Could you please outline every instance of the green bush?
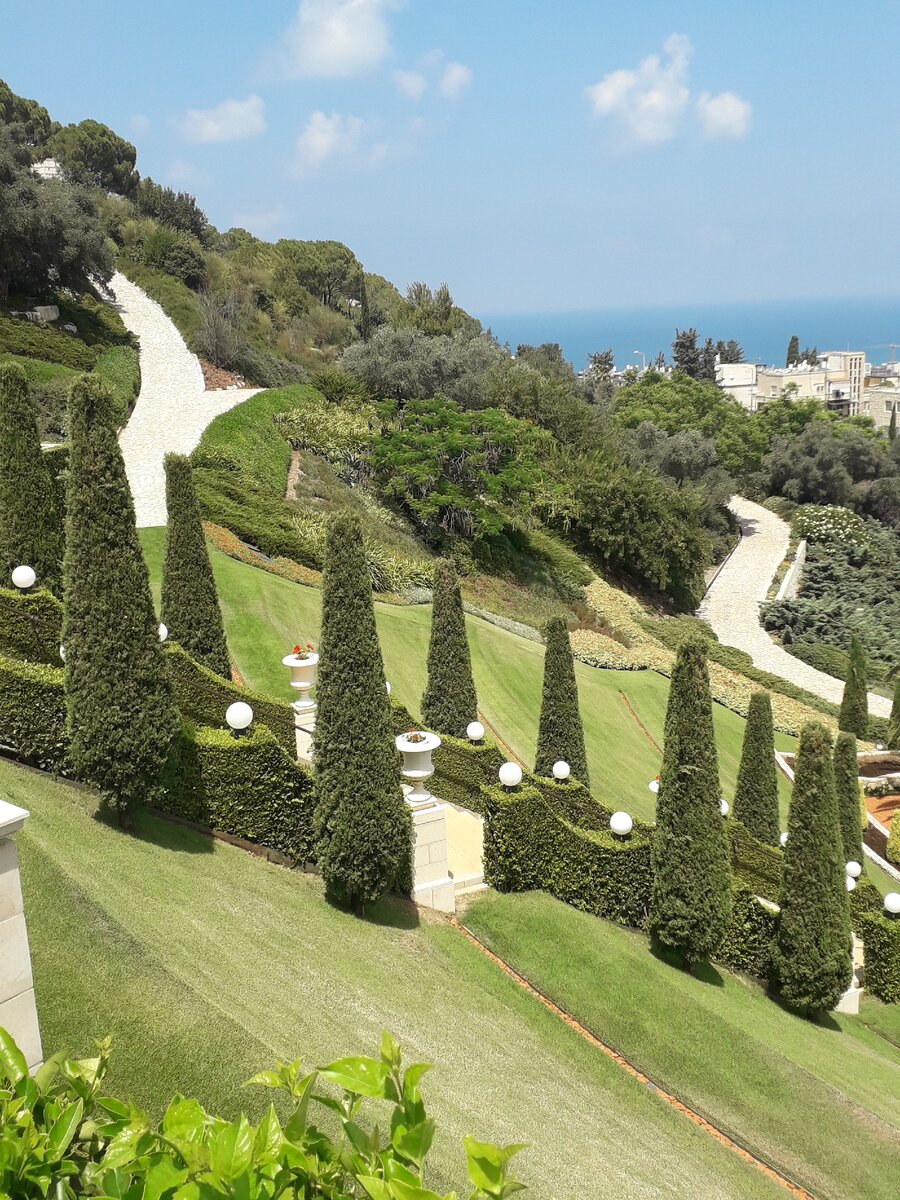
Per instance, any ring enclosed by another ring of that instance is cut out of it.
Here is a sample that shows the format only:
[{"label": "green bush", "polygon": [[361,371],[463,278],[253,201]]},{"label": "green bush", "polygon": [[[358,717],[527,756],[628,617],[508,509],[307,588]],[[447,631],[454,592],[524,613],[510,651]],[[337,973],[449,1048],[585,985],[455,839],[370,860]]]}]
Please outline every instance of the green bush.
[{"label": "green bush", "polygon": [[141,252],[141,265],[164,273],[173,277],[189,289],[197,291],[203,283],[205,276],[205,260],[198,242],[189,235],[163,227],[157,227],[150,231],[144,241]]},{"label": "green bush", "polygon": [[849,656],[844,649],[824,643],[793,640],[790,644],[790,653],[814,668],[842,681],[846,679],[849,666]]},{"label": "green bush", "polygon": [[40,359],[65,366],[80,371],[92,371],[99,356],[98,349],[59,329],[49,326],[42,326],[23,319],[15,319],[0,313],[0,352]]},{"label": "green bush", "polygon": [[236,737],[231,731],[203,727],[183,734],[167,767],[164,790],[157,806],[171,814],[277,851],[301,866],[313,859],[313,775],[290,758],[267,727],[255,722],[248,732]]},{"label": "green bush", "polygon": [[276,416],[299,406],[307,399],[315,401],[317,393],[306,385],[296,385],[261,392],[216,418],[206,429],[192,457],[193,466],[218,466],[221,460],[216,457],[222,454],[245,477],[279,498],[284,498],[291,450],[288,441],[277,432],[274,422]]},{"label": "green bush", "polygon": [[886,857],[888,861],[896,865],[900,865],[900,818],[896,811],[892,818],[889,836],[886,849]]},{"label": "green bush", "polygon": [[32,765],[61,774],[70,772],[69,741],[66,729],[66,706],[63,672],[61,668],[23,662],[0,654],[0,742],[14,750],[19,757]]},{"label": "green bush", "polygon": [[863,862],[862,802],[856,739],[852,734],[840,732],[836,740],[833,755],[833,766],[841,836],[845,863],[852,860]]},{"label": "green bush", "polygon": [[186,342],[190,345],[200,322],[199,303],[196,294],[179,280],[158,270],[130,260],[126,255],[121,255],[117,263],[119,271],[145,291],[163,310],[173,322]]},{"label": "green bush", "polygon": [[[474,812],[484,813],[484,798],[482,787],[496,782],[498,769],[505,760],[504,754],[492,743],[475,744],[441,733],[442,746],[432,754],[435,773],[428,786],[441,800]],[[412,720],[394,731],[401,734],[413,726]]]},{"label": "green bush", "polygon": [[865,987],[872,995],[886,1003],[900,1003],[900,920],[890,918],[882,913],[865,913],[859,918],[857,930],[865,944]]},{"label": "green bush", "polygon": [[138,353],[132,346],[121,345],[111,347],[103,352],[97,361],[94,371],[109,387],[115,400],[119,424],[123,423],[140,389],[140,369]]},{"label": "green bush", "polygon": [[761,896],[773,902],[778,902],[780,896],[783,861],[783,853],[779,847],[774,847],[756,839],[736,817],[732,817],[726,824],[730,853],[731,866],[735,885],[748,888],[756,895]]},{"label": "green bush", "polygon": [[35,663],[42,663],[57,667],[61,666],[60,647],[63,608],[61,602],[48,591],[43,589],[26,594],[0,587],[0,653]]},{"label": "green bush", "polygon": [[370,406],[357,410],[339,408],[314,392],[306,396],[302,404],[276,416],[275,423],[280,433],[297,449],[306,450],[338,463],[362,456],[372,444],[377,426],[375,410]]},{"label": "green bush", "polygon": [[850,509],[837,505],[820,505],[808,504],[800,507],[794,511],[791,520],[793,537],[804,538],[809,542],[824,541],[833,541],[863,545],[867,539],[865,523],[859,516]]},{"label": "green bush", "polygon": [[777,924],[777,914],[763,905],[752,891],[741,887],[736,887],[733,893],[730,925],[724,939],[716,954],[716,960],[729,968],[762,979],[768,979],[771,969],[771,944]]}]

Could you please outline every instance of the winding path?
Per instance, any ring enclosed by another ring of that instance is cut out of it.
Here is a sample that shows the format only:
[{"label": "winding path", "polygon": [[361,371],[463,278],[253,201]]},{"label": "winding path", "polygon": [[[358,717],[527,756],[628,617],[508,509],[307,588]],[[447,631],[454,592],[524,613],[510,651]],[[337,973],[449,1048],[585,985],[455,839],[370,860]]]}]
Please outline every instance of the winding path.
[{"label": "winding path", "polygon": [[[787,551],[789,542],[789,525],[770,510],[738,496],[733,496],[730,505],[740,524],[742,535],[740,542],[719,573],[706,596],[700,611],[723,644],[732,646],[749,653],[755,666],[789,681],[833,703],[841,703],[843,683],[792,656],[772,640],[759,622],[759,605],[765,599],[768,588]],[[869,711],[876,716],[889,716],[891,704],[887,698],[869,693]]]},{"label": "winding path", "polygon": [[206,391],[198,359],[188,350],[178,330],[160,306],[121,273],[115,273],[109,287],[125,326],[140,339],[141,390],[130,418],[119,439],[134,501],[138,528],[166,525],[164,455],[170,452],[186,454],[194,449],[211,420],[255,394],[260,388]]}]

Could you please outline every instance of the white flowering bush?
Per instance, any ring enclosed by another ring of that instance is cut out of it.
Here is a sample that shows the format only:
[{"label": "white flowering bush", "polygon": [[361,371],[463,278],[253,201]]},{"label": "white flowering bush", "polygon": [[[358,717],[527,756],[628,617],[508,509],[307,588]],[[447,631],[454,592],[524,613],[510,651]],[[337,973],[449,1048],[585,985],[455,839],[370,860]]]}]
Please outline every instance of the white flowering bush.
[{"label": "white flowering bush", "polygon": [[855,513],[845,507],[834,505],[805,505],[796,510],[792,519],[792,533],[797,538],[805,538],[808,542],[827,541],[835,541],[845,544],[865,545],[868,540],[863,520]]}]

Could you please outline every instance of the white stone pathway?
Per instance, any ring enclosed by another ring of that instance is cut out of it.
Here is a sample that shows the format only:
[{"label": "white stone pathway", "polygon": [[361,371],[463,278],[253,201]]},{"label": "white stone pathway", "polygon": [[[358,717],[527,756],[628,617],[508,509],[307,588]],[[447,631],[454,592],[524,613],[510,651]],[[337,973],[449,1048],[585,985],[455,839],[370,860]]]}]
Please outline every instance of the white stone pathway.
[{"label": "white stone pathway", "polygon": [[140,339],[141,388],[134,410],[119,439],[135,504],[138,528],[166,525],[164,455],[170,452],[188,454],[196,447],[205,428],[214,418],[258,392],[259,388],[206,391],[198,359],[188,350],[178,330],[159,305],[121,273],[115,273],[109,287],[125,326]]},{"label": "white stone pathway", "polygon": [[[759,622],[759,605],[765,598],[770,584],[787,551],[789,540],[789,524],[764,507],[735,495],[729,505],[740,523],[743,537],[706,595],[700,611],[723,644],[735,647],[749,654],[755,666],[789,681],[833,703],[841,703],[843,683],[811,667],[790,654],[772,640]],[[869,711],[876,716],[889,716],[891,703],[887,698],[869,693]]]}]

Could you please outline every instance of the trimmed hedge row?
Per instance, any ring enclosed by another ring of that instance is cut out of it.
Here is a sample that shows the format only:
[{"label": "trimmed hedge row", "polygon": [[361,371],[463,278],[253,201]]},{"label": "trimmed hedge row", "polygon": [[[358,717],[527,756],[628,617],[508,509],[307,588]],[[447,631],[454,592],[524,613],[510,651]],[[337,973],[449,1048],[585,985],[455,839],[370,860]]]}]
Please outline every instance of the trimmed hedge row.
[{"label": "trimmed hedge row", "polygon": [[753,891],[738,885],[733,887],[731,920],[727,934],[715,957],[717,961],[730,968],[761,979],[768,979],[771,972],[771,944],[774,937],[778,919],[778,914],[760,903]]},{"label": "trimmed hedge row", "polygon": [[63,607],[60,601],[50,592],[42,589],[25,595],[0,586],[0,653],[32,663],[41,663],[56,667],[61,666],[60,643]]},{"label": "trimmed hedge row", "polygon": [[755,894],[777,902],[780,895],[783,860],[783,851],[756,840],[743,824],[732,817],[726,823],[726,829],[729,836],[731,864],[735,885],[748,888]]},{"label": "trimmed hedge row", "polygon": [[255,724],[241,737],[214,727],[189,730],[180,738],[167,768],[163,798],[161,810],[277,851],[301,866],[313,858],[313,774],[293,761],[266,726]]},{"label": "trimmed hedge row", "polygon": [[900,1003],[900,920],[889,918],[882,913],[869,912],[861,915],[858,921],[857,930],[865,945],[865,987],[874,996],[886,1003]]},{"label": "trimmed hedge row", "polygon": [[66,705],[63,670],[38,663],[30,663],[0,655],[0,742],[15,751],[16,755],[31,764],[58,774],[68,773],[71,769],[69,758],[69,741],[66,729]]},{"label": "trimmed hedge row", "polygon": [[[463,808],[483,814],[484,808],[482,789],[484,785],[497,779],[497,771],[506,758],[497,746],[490,743],[475,744],[446,735],[441,735],[442,743],[440,748],[432,754],[435,773],[430,785],[440,799]],[[406,725],[401,733],[410,727]]]}]

